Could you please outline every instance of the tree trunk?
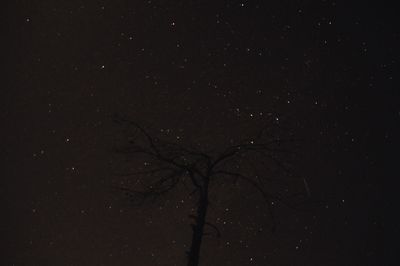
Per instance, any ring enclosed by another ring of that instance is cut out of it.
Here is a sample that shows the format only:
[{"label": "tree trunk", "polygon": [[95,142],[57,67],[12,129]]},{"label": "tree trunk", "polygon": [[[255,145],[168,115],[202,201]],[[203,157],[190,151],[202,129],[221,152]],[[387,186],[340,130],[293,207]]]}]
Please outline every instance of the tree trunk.
[{"label": "tree trunk", "polygon": [[193,227],[192,240],[190,250],[188,253],[188,266],[199,266],[199,261],[200,251],[202,240],[204,233],[204,227],[206,222],[206,218],[208,205],[208,181],[204,185],[203,190],[199,198],[196,220],[196,224],[191,227]]}]

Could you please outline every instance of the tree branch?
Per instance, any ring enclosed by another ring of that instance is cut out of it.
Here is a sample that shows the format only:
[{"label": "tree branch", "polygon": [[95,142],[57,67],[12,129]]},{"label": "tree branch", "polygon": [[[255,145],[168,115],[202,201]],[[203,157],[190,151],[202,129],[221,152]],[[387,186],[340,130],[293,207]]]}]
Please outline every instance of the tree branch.
[{"label": "tree branch", "polygon": [[[232,172],[223,170],[219,170],[219,171],[213,173],[216,174],[221,174],[233,177],[237,179],[240,179],[245,181],[251,185],[257,190],[258,190],[263,197],[267,204],[270,215],[272,220],[273,226],[273,230],[275,229],[276,225],[275,217],[273,212],[271,200],[275,198],[271,194],[267,193],[261,186],[260,184],[248,177],[239,173]],[[276,198],[278,201],[279,199]]]}]

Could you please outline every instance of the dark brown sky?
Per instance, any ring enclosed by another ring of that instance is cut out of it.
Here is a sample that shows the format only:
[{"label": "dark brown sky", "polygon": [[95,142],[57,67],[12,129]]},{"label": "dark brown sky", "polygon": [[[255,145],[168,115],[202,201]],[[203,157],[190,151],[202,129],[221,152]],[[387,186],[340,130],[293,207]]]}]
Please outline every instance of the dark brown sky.
[{"label": "dark brown sky", "polygon": [[124,160],[112,151],[123,130],[111,120],[115,113],[149,125],[156,130],[170,130],[170,137],[212,148],[223,146],[227,139],[245,137],[270,120],[301,139],[299,156],[294,159],[292,169],[296,175],[307,179],[313,196],[324,203],[303,212],[277,206],[278,230],[272,234],[262,198],[244,188],[225,189],[214,195],[208,219],[220,227],[223,236],[219,239],[208,238],[204,241],[201,256],[202,265],[327,265],[387,265],[393,246],[384,246],[384,231],[398,228],[386,213],[392,198],[384,197],[384,183],[396,176],[395,169],[400,117],[398,84],[399,35],[393,5],[336,1],[33,1],[20,0],[7,4],[5,17],[6,35],[3,39],[6,76],[1,95],[3,173],[1,196],[3,204],[2,239],[4,243],[2,265],[184,265],[191,234],[187,216],[193,206],[185,191],[176,190],[161,209],[158,204],[134,209],[122,194],[110,188],[122,180],[116,173]]}]

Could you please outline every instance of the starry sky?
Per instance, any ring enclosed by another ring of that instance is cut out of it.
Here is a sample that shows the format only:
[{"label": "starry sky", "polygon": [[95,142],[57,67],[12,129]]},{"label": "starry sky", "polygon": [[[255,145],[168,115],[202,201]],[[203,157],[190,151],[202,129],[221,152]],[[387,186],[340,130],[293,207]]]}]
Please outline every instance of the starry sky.
[{"label": "starry sky", "polygon": [[398,226],[393,219],[398,158],[400,110],[398,84],[399,52],[399,32],[394,5],[351,1],[314,0],[230,1],[132,1],[120,0],[60,1],[33,1],[19,0],[5,5],[2,21],[5,26],[3,61],[6,65],[1,93],[2,143],[2,159],[1,200],[4,205],[1,225],[3,248],[2,265],[185,265],[185,251],[189,248],[191,235],[189,215],[194,204],[185,190],[177,189],[160,202],[135,208],[120,191],[111,188],[128,180],[119,174],[129,162],[113,149],[124,140],[124,129],[112,121],[115,113],[147,125],[160,135],[180,143],[194,143],[210,149],[223,147],[228,141],[247,137],[268,122],[278,129],[276,134],[289,132],[300,140],[295,146],[297,156],[290,158],[292,173],[307,180],[313,199],[321,203],[295,210],[276,203],[277,230],[273,232],[262,198],[245,187],[223,187],[211,196],[208,220],[219,227],[222,238],[209,237],[204,240],[201,253],[201,265],[390,265]]}]

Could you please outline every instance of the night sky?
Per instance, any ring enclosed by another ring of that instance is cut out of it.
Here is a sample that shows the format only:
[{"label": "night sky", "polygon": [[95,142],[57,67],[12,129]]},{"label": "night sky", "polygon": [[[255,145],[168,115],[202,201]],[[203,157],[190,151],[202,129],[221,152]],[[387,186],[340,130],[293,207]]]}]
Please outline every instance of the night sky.
[{"label": "night sky", "polygon": [[115,147],[124,141],[124,128],[112,120],[116,114],[141,123],[161,136],[179,143],[193,143],[207,149],[220,149],[229,141],[247,137],[266,123],[277,129],[275,135],[290,133],[300,140],[293,147],[298,155],[288,158],[294,175],[307,181],[313,199],[319,203],[295,210],[279,204],[274,205],[278,226],[274,233],[261,196],[244,186],[224,186],[211,196],[207,220],[218,226],[222,234],[221,238],[205,237],[201,252],[201,265],[305,265],[314,266],[353,265],[390,265],[399,226],[394,221],[397,175],[400,128],[399,57],[399,32],[394,5],[351,1],[288,1],[129,1],[117,0],[79,1],[33,1],[19,0],[6,4],[2,18],[6,31],[2,38],[3,48],[4,77],[1,92],[1,153],[3,166],[0,193],[3,206],[1,228],[3,252],[1,265],[135,265],[142,266],[165,265],[185,265],[185,251],[189,249],[191,233],[189,215],[195,203],[184,189],[177,189],[159,202],[134,207],[121,191],[113,189],[115,185],[136,181],[120,175],[127,164],[137,165],[115,152]]}]

